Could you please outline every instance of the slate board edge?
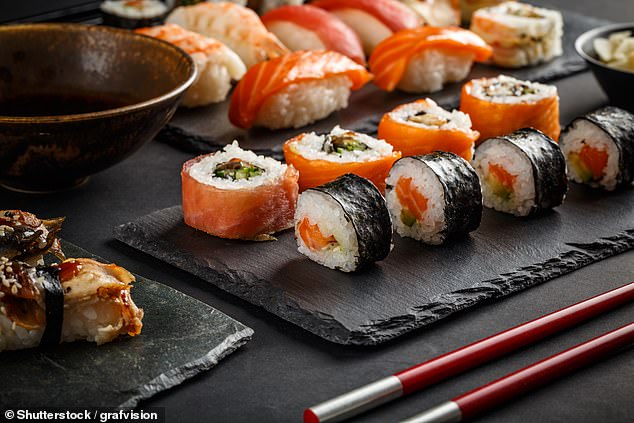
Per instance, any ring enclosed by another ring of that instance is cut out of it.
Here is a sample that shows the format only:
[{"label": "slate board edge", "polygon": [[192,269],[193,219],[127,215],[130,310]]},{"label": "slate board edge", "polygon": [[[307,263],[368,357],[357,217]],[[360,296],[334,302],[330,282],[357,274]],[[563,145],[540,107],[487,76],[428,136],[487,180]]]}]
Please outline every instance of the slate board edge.
[{"label": "slate board edge", "polygon": [[[328,324],[324,325],[324,316],[317,317],[312,313],[296,306],[294,302],[277,290],[275,296],[268,295],[264,301],[261,296],[253,295],[252,287],[257,289],[258,279],[246,272],[230,270],[225,274],[198,265],[191,273],[246,301],[262,307],[268,311],[331,342],[347,345],[369,346],[381,344],[411,331],[428,325],[454,313],[483,302],[503,297],[522,290],[545,282],[606,258],[634,249],[634,227],[612,236],[600,239],[590,243],[566,243],[572,248],[548,260],[522,267],[512,272],[501,274],[496,278],[476,283],[468,288],[448,293],[431,299],[427,305],[410,309],[410,313],[383,320],[371,321],[359,330],[349,330],[330,316]],[[159,259],[164,260],[157,252],[164,248],[172,250],[168,263],[180,268],[176,258],[187,259],[188,253],[176,249],[167,242],[147,238],[143,230],[133,222],[117,226],[114,231],[116,239]],[[214,282],[206,278],[206,271],[216,275]],[[240,290],[236,288],[247,285],[247,289]],[[179,205],[167,209],[181,208]]]}]

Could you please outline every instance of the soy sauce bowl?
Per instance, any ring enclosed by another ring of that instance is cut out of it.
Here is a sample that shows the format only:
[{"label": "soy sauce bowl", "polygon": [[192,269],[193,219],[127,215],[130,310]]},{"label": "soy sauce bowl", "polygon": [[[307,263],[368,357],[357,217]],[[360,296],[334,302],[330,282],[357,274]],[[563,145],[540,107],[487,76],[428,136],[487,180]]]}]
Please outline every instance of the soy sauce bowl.
[{"label": "soy sauce bowl", "polygon": [[123,160],[153,138],[174,113],[182,96],[196,78],[196,68],[191,58],[181,50],[165,42],[124,30],[107,27],[76,24],[24,24],[0,26],[0,160],[0,183],[7,188],[30,192],[46,192],[62,190],[81,184],[86,178]]},{"label": "soy sauce bowl", "polygon": [[594,40],[598,38],[607,38],[613,33],[623,31],[632,31],[634,35],[634,23],[623,23],[621,24],[612,24],[596,28],[586,32],[579,36],[575,42],[575,47],[577,52],[588,64],[596,79],[608,97],[612,105],[634,112],[634,97],[632,94],[632,87],[634,87],[634,72],[613,68],[600,61],[594,47]]}]

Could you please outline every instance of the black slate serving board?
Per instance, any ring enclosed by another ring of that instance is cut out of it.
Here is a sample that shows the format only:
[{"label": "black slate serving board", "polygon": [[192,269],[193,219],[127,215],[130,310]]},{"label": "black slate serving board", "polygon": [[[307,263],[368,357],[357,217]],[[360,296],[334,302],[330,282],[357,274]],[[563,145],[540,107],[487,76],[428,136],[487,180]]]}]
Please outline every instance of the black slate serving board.
[{"label": "black slate serving board", "polygon": [[[134,338],[122,337],[115,341],[101,346],[86,342],[67,343],[51,348],[0,352],[0,359],[0,406],[23,407],[113,407],[126,409],[135,407],[140,401],[179,384],[214,366],[222,359],[250,340],[253,333],[251,329],[208,305],[157,282],[137,276],[132,292],[135,303],[145,311],[142,333]],[[68,257],[91,257],[105,261],[68,242],[63,242],[63,249]]]},{"label": "black slate serving board", "polygon": [[291,230],[280,234],[278,241],[260,243],[228,240],[213,237],[188,227],[182,222],[182,209],[178,206],[158,211],[115,229],[117,239],[182,269],[330,341],[345,344],[368,345],[381,343],[459,311],[530,287],[618,253],[634,248],[634,187],[615,193],[601,193],[574,184],[564,205],[545,215],[523,219],[485,209],[481,227],[468,237],[443,246],[425,246],[412,240],[395,237],[395,248],[386,260],[356,274],[346,274],[320,266],[299,254]]},{"label": "black slate serving board", "polygon": [[[453,108],[458,107],[460,91],[463,83],[450,84],[438,93],[415,95],[397,92],[389,93],[382,91],[371,83],[351,95],[348,108],[334,113],[327,118],[303,128],[272,131],[262,128],[256,128],[246,131],[231,125],[227,118],[229,101],[194,109],[180,108],[170,122],[157,137],[158,140],[193,153],[203,153],[216,151],[234,140],[238,140],[242,148],[248,149],[283,160],[282,147],[283,142],[301,132],[329,132],[336,124],[348,129],[371,134],[375,133],[380,117],[385,113],[398,105],[423,97],[430,97],[444,107]],[[586,63],[575,52],[574,41],[583,32],[609,22],[568,11],[563,11],[565,30],[563,39],[564,55],[548,63],[523,69],[512,70],[476,64],[468,78],[491,77],[502,73],[515,76],[521,79],[545,82],[586,70]]]}]

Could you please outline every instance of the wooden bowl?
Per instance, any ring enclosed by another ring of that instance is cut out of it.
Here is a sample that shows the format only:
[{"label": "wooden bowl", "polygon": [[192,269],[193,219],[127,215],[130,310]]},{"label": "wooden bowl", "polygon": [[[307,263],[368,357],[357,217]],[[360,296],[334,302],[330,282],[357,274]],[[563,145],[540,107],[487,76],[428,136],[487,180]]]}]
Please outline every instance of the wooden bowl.
[{"label": "wooden bowl", "polygon": [[172,116],[183,94],[196,78],[196,68],[191,58],[181,50],[165,42],[124,30],[107,27],[76,24],[25,24],[0,26],[0,134],[0,182],[6,187],[27,191],[54,191],[77,185],[91,175],[117,163],[127,157],[152,138]]}]

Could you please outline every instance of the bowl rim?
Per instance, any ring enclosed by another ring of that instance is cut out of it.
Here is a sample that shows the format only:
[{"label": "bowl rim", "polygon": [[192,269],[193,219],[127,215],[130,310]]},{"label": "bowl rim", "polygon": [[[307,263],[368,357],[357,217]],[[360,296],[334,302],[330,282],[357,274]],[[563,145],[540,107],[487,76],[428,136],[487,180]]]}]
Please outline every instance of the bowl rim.
[{"label": "bowl rim", "polygon": [[630,22],[628,23],[617,23],[605,25],[588,30],[577,37],[574,44],[576,52],[585,60],[603,68],[606,69],[627,74],[634,74],[634,71],[625,70],[612,67],[591,56],[584,51],[582,47],[587,41],[596,39],[599,33],[607,32],[611,33],[617,31],[630,29],[634,34],[634,22]]},{"label": "bowl rim", "polygon": [[93,112],[77,114],[42,116],[10,116],[0,115],[0,123],[26,123],[30,124],[72,122],[103,118],[114,117],[145,109],[170,100],[182,94],[191,86],[198,76],[198,69],[190,55],[180,48],[168,42],[132,31],[103,25],[92,25],[77,23],[26,23],[0,26],[0,32],[14,30],[45,29],[49,28],[62,29],[82,30],[119,33],[125,36],[142,39],[146,42],[155,43],[163,48],[172,49],[185,59],[190,69],[188,78],[173,89],[162,95],[140,102],[116,108]]}]

